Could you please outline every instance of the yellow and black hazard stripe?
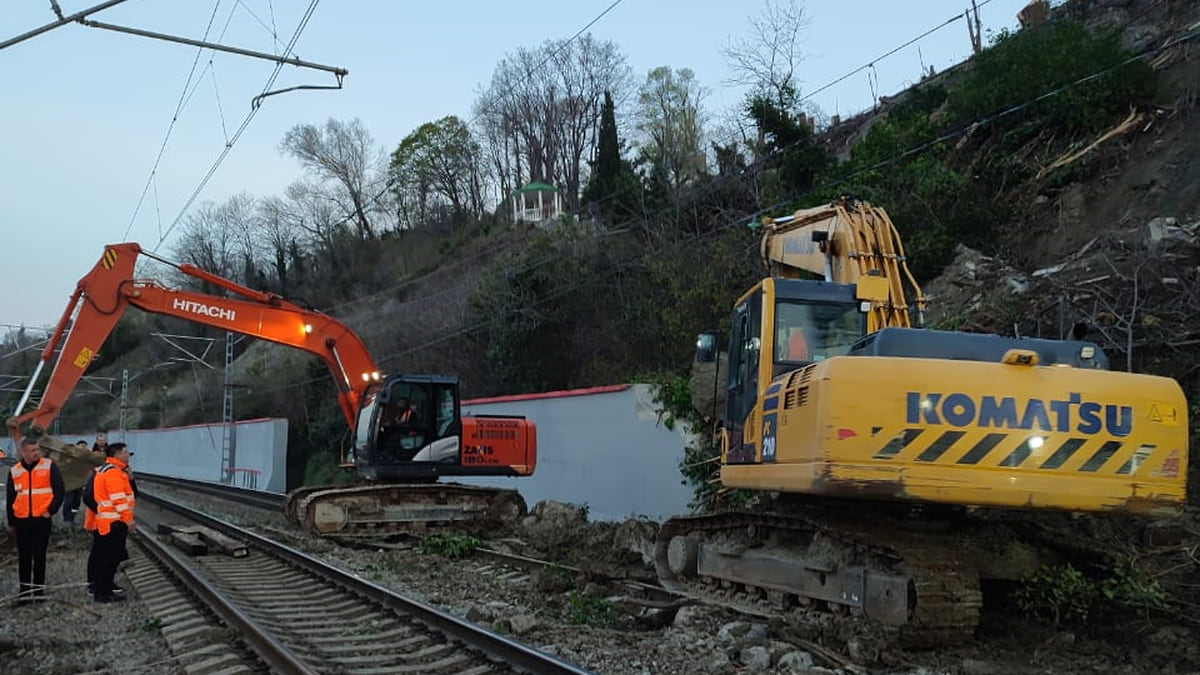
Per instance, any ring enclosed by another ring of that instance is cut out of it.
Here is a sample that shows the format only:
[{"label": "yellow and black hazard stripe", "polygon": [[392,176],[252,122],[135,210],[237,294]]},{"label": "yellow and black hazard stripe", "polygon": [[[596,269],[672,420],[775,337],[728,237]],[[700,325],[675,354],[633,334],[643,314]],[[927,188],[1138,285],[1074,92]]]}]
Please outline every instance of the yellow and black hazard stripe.
[{"label": "yellow and black hazard stripe", "polygon": [[116,250],[112,248],[107,248],[104,252],[101,261],[101,265],[107,270],[111,270],[116,264],[118,258],[118,254]]},{"label": "yellow and black hazard stripe", "polygon": [[[1032,441],[1041,436],[1028,436],[1024,433],[1005,433],[993,432],[985,435],[971,445],[954,464],[961,465],[977,465],[989,458],[1003,457],[996,466],[1006,468],[1031,468],[1051,470],[1058,469],[1088,445],[1089,438],[1072,437],[1065,440],[1038,465],[1025,464],[1036,448]],[[958,443],[968,434],[960,430],[949,430],[942,433],[912,460],[916,462],[937,463],[950,449],[966,447]],[[928,430],[923,428],[907,428],[894,436],[873,455],[873,459],[887,461],[895,459],[918,440]],[[1124,445],[1121,441],[1107,440],[1093,451],[1077,470],[1084,473],[1098,473]],[[1119,475],[1132,475],[1157,449],[1156,445],[1144,444],[1138,446],[1131,457],[1125,461],[1115,473]],[[1020,437],[1019,443],[1014,447],[1009,441]]]}]

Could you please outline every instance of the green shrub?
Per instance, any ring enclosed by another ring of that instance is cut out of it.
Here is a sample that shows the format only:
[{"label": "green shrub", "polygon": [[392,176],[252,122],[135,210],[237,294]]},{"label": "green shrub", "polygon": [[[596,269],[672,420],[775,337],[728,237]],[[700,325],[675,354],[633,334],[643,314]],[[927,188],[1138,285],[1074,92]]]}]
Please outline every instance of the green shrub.
[{"label": "green shrub", "polygon": [[1043,567],[1034,575],[1023,583],[1016,593],[1016,599],[1021,611],[1030,616],[1049,619],[1056,625],[1062,620],[1085,623],[1098,592],[1095,584],[1080,571],[1068,565]]},{"label": "green shrub", "polygon": [[1114,575],[1104,580],[1099,588],[1104,600],[1121,607],[1140,609],[1145,613],[1166,608],[1167,593],[1158,581],[1145,575],[1141,570],[1131,564],[1117,569]]},{"label": "green shrub", "polygon": [[[971,121],[1035,98],[1105,69],[1117,67],[1104,76],[1069,88],[1034,105],[1031,113],[1040,119],[1038,126],[1049,126],[1061,132],[1094,131],[1111,124],[1114,117],[1126,113],[1131,105],[1152,99],[1157,89],[1156,75],[1149,65],[1140,60],[1116,67],[1132,55],[1120,45],[1121,31],[1115,28],[1093,33],[1079,23],[1056,21],[1038,28],[1011,33],[1001,30],[991,47],[975,57],[969,72],[949,96],[950,107],[959,122]],[[1010,127],[1025,116],[1017,114],[998,124]]]},{"label": "green shrub", "polygon": [[1049,619],[1056,625],[1063,620],[1085,624],[1093,614],[1093,610],[1108,607],[1124,614],[1130,609],[1140,609],[1145,613],[1166,608],[1167,594],[1159,582],[1149,577],[1133,564],[1129,563],[1118,568],[1109,576],[1099,581],[1089,578],[1069,564],[1060,566],[1044,566],[1033,576],[1025,581],[1016,593],[1016,600],[1022,611],[1029,616]]},{"label": "green shrub", "polygon": [[616,609],[608,600],[572,590],[568,596],[568,619],[570,623],[577,625],[586,625],[596,627],[605,627],[613,625],[616,620]]},{"label": "green shrub", "polygon": [[460,559],[472,553],[482,545],[482,540],[469,535],[439,533],[422,537],[420,544],[420,549],[423,554],[432,555],[438,555],[448,559]]}]

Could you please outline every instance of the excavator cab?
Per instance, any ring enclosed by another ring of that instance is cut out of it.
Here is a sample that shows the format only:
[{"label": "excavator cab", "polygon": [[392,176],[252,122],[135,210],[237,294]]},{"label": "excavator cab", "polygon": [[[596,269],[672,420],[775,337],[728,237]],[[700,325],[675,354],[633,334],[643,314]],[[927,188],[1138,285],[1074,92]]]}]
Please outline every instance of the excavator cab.
[{"label": "excavator cab", "polygon": [[831,357],[848,354],[852,345],[866,335],[869,305],[859,301],[856,286],[818,281],[767,278],[741,297],[734,309],[730,342],[728,381],[725,400],[730,462],[754,461],[754,447],[742,443],[742,426],[756,406],[764,355],[770,357],[769,377],[774,380],[785,374]]},{"label": "excavator cab", "polygon": [[367,480],[387,482],[417,479],[435,479],[441,475],[528,475],[536,462],[536,442],[532,424],[522,417],[461,417],[458,380],[450,376],[393,375],[366,393],[359,411],[354,435],[353,462],[358,473]]}]

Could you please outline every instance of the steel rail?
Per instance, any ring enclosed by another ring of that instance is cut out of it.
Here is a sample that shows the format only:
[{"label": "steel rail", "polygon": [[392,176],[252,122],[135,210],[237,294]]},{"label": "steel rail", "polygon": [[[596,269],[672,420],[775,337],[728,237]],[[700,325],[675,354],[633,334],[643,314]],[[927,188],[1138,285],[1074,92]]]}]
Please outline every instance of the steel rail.
[{"label": "steel rail", "polygon": [[[500,563],[529,570],[540,569],[554,569],[570,574],[597,577],[620,584],[630,589],[664,601],[681,600],[684,596],[654,584],[628,579],[600,575],[561,562],[544,560],[479,546],[474,552],[478,556]],[[281,509],[287,495],[254,490],[205,481],[139,473],[138,477],[148,477],[152,482],[268,509]],[[377,548],[380,541],[369,538],[340,537],[335,535],[327,538],[345,546],[363,548]],[[417,535],[401,534],[402,539],[416,541],[421,538]]]},{"label": "steel rail", "polygon": [[285,646],[264,630],[219,591],[209,584],[177,553],[153,537],[137,536],[131,539],[154,559],[166,567],[186,584],[190,591],[197,595],[229,626],[235,629],[240,638],[273,670],[290,675],[320,675]]},{"label": "steel rail", "polygon": [[214,482],[152,474],[137,471],[135,478],[152,484],[178,488],[269,510],[281,511],[287,497],[283,494],[228,485]]},{"label": "steel rail", "polygon": [[225,522],[185,505],[163,497],[141,493],[138,499],[147,501],[211,528],[242,540],[309,572],[347,588],[392,610],[412,618],[452,638],[479,650],[490,657],[497,659],[520,671],[540,675],[590,675],[588,671],[581,669],[528,646],[482,628],[416,600],[401,595],[335,567],[297,550],[253,532]]}]

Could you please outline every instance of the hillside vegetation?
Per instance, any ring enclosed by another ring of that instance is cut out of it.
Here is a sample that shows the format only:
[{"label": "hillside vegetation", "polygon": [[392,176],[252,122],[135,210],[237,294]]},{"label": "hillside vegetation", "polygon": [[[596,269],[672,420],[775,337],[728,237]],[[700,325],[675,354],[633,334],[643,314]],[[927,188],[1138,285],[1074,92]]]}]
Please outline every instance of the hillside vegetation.
[{"label": "hillside vegetation", "polygon": [[[421,126],[385,156],[358,121],[299,125],[283,139],[280,150],[296,158],[305,173],[282,197],[234,196],[193,213],[174,251],[175,258],[321,308],[355,327],[386,371],[457,373],[466,397],[570,388],[647,379],[675,384],[688,371],[696,332],[723,328],[733,300],[761,274],[754,220],[849,195],[886,207],[904,237],[912,268],[930,291],[933,326],[1052,336],[1077,325],[1110,351],[1115,366],[1177,376],[1191,394],[1198,387],[1196,234],[1200,205],[1199,136],[1194,133],[1200,60],[1195,39],[1175,43],[1200,16],[1188,0],[1133,0],[1125,3],[1069,2],[1047,24],[1000,36],[969,63],[923,81],[861,117],[830,126],[803,106],[791,72],[760,72],[740,112],[746,133],[729,135],[702,126],[701,88],[686,67],[655,68],[636,87],[618,46],[590,38],[519,50],[500,62],[469,123],[454,114]],[[126,420],[130,428],[220,420],[222,372],[216,347],[203,365],[154,368],[173,353],[153,332],[225,337],[185,322],[132,313],[123,319],[88,375],[116,378],[115,392],[73,398],[61,422],[67,430],[117,426],[120,370],[135,372]],[[346,430],[322,363],[263,342],[238,342],[236,416],[288,416],[296,469],[313,454],[324,466]],[[566,214],[550,221],[513,223],[510,193],[534,179],[559,186]],[[2,371],[20,375],[33,371],[32,335],[9,335]],[[530,80],[519,75],[547,54],[557,55]]]}]

